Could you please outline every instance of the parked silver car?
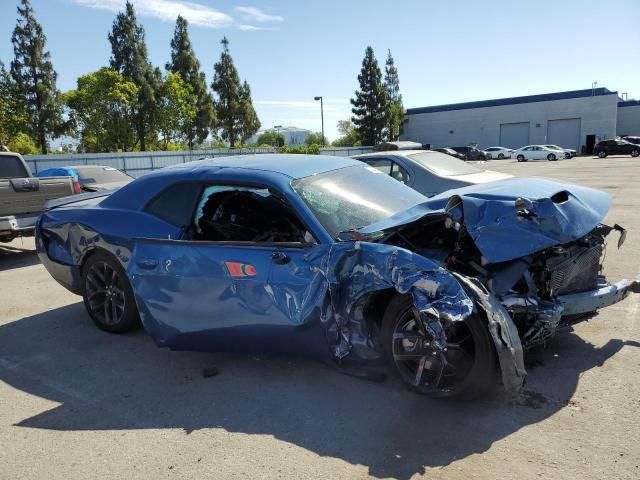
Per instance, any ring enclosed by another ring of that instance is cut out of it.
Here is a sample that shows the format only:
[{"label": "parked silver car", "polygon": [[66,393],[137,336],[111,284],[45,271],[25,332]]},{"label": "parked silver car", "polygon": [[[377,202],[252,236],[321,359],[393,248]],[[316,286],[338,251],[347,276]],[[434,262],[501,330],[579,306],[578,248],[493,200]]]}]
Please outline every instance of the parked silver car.
[{"label": "parked silver car", "polygon": [[351,157],[365,163],[383,173],[391,176],[427,196],[432,196],[450,189],[499,180],[512,177],[510,175],[483,169],[478,166],[439,152],[423,150],[408,150],[362,154]]}]

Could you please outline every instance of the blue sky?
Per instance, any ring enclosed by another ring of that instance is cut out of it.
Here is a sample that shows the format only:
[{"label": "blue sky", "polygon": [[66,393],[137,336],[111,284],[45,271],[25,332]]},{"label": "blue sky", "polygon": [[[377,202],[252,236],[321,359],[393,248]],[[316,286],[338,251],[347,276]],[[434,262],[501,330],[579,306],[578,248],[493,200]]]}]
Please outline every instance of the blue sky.
[{"label": "blue sky", "polygon": [[[357,86],[357,76],[366,45],[371,45],[382,65],[390,48],[398,66],[405,108],[587,88],[596,80],[598,85],[629,94],[629,98],[640,98],[640,0],[527,0],[442,1],[414,0],[379,1],[349,0],[298,1],[284,0],[134,0],[140,22],[145,26],[150,61],[162,67],[169,58],[169,45],[178,11],[191,22],[190,35],[208,82],[221,49],[219,42],[224,34],[229,38],[231,52],[241,76],[251,84],[255,106],[264,128],[280,124],[320,130],[319,105],[312,98],[319,94],[325,98],[325,131],[330,138],[336,138],[335,122],[350,116],[349,100]],[[37,16],[44,28],[61,90],[74,89],[76,77],[107,65],[110,51],[107,35],[116,13],[125,0],[31,0]],[[0,0],[0,60],[8,64],[13,56],[10,37],[15,24],[17,0]]]}]

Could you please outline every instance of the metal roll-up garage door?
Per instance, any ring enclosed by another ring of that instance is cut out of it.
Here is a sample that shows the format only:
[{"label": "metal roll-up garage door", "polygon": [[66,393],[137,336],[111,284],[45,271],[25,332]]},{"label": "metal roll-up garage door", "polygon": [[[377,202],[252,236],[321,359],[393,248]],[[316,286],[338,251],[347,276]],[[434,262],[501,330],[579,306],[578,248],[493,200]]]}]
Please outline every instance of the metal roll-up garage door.
[{"label": "metal roll-up garage door", "polygon": [[547,143],[560,146],[564,148],[571,148],[579,151],[580,143],[581,118],[572,118],[570,119],[565,119],[549,120],[547,126]]},{"label": "metal roll-up garage door", "polygon": [[499,142],[500,146],[511,148],[519,148],[529,144],[529,122],[522,122],[518,123],[506,123],[500,125],[500,140]]}]

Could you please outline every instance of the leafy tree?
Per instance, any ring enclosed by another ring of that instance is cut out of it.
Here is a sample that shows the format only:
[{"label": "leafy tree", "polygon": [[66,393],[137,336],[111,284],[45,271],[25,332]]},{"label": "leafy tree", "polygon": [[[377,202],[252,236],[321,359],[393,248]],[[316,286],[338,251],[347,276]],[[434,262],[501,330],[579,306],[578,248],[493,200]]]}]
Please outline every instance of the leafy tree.
[{"label": "leafy tree", "polygon": [[358,132],[351,121],[347,119],[348,120],[339,120],[337,124],[337,129],[341,136],[332,143],[333,146],[340,147],[360,146],[361,145]]},{"label": "leafy tree", "polygon": [[197,98],[191,85],[184,80],[180,74],[168,72],[159,94],[157,121],[158,130],[161,135],[161,145],[163,150],[167,150],[171,144],[189,142],[194,131],[193,126],[197,116]]},{"label": "leafy tree", "polygon": [[321,132],[316,132],[308,135],[305,139],[305,145],[309,146],[314,145],[326,145],[330,142],[328,142],[326,137],[324,137],[324,140]]},{"label": "leafy tree", "polygon": [[65,95],[71,121],[76,125],[80,133],[81,139],[80,149],[89,152],[131,151],[136,143],[136,132],[133,121],[137,112],[138,88],[135,83],[114,70],[104,68],[95,72],[79,77],[77,81],[77,89],[66,93]]},{"label": "leafy tree", "polygon": [[135,83],[138,89],[138,98],[133,121],[141,151],[146,150],[147,137],[154,141],[153,125],[155,121],[156,105],[156,92],[160,89],[162,81],[159,69],[154,69],[148,59],[144,28],[137,23],[133,5],[127,0],[124,12],[118,13],[108,36],[112,50],[112,55],[110,59],[110,67]]},{"label": "leafy tree", "polygon": [[257,143],[259,145],[268,145],[281,147],[284,146],[285,140],[282,134],[278,133],[274,130],[267,130],[258,136]]},{"label": "leafy tree", "polygon": [[42,153],[47,153],[48,147],[48,139],[62,134],[65,128],[60,101],[60,93],[56,86],[57,74],[52,65],[49,52],[45,50],[46,44],[46,37],[41,26],[36,19],[32,8],[28,0],[22,0],[17,8],[18,14],[17,24],[13,32],[11,40],[13,45],[14,59],[11,63],[11,73],[18,95],[22,98],[25,111],[28,118],[27,127],[29,136],[35,139]]},{"label": "leafy tree", "polygon": [[238,72],[229,53],[228,41],[225,36],[221,42],[223,49],[220,59],[214,66],[214,78],[211,86],[217,97],[214,101],[217,114],[216,126],[220,130],[221,136],[232,147],[240,140],[245,140],[259,130],[260,123],[252,105],[250,88],[246,81],[241,85]]},{"label": "leafy tree", "polygon": [[399,136],[402,132],[402,125],[404,114],[404,109],[402,101],[402,96],[399,89],[399,80],[397,68],[395,67],[394,60],[389,49],[385,69],[384,86],[388,103],[387,119],[385,131],[385,137],[387,141],[393,141],[398,140]]},{"label": "leafy tree", "polygon": [[376,145],[382,141],[387,117],[387,99],[382,80],[382,75],[372,48],[368,45],[358,78],[360,89],[355,92],[355,98],[351,99],[353,117],[352,120],[363,144],[368,145]]},{"label": "leafy tree", "polygon": [[257,132],[261,126],[261,123],[254,108],[252,103],[250,86],[245,80],[240,90],[240,99],[239,97],[240,107],[241,137],[243,143]]},{"label": "leafy tree", "polygon": [[16,135],[9,141],[7,146],[9,151],[16,152],[22,154],[38,154],[40,150],[39,150],[37,146],[31,137],[30,137],[25,133],[21,132]]},{"label": "leafy tree", "polygon": [[182,16],[178,16],[173,38],[171,42],[171,61],[166,64],[166,69],[171,72],[180,74],[191,87],[195,96],[196,116],[192,124],[187,141],[191,150],[194,142],[201,143],[208,137],[209,131],[215,127],[216,115],[212,96],[208,91],[204,72],[200,72],[200,64],[192,48],[188,32],[188,23]]},{"label": "leafy tree", "polygon": [[20,133],[27,136],[28,126],[29,117],[26,110],[25,103],[3,62],[0,61],[0,146],[8,146]]}]

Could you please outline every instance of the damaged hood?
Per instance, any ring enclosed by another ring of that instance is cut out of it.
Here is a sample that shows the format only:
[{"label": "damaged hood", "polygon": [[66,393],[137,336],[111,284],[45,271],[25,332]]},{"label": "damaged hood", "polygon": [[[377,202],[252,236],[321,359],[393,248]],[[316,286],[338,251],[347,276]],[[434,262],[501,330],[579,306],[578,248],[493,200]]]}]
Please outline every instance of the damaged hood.
[{"label": "damaged hood", "polygon": [[465,187],[448,191],[432,198],[428,201],[358,230],[364,236],[401,227],[427,218],[445,215],[462,224],[487,262],[494,263],[516,259],[556,245],[564,244],[580,239],[602,222],[612,202],[609,193],[590,188],[540,177],[521,177]]}]

